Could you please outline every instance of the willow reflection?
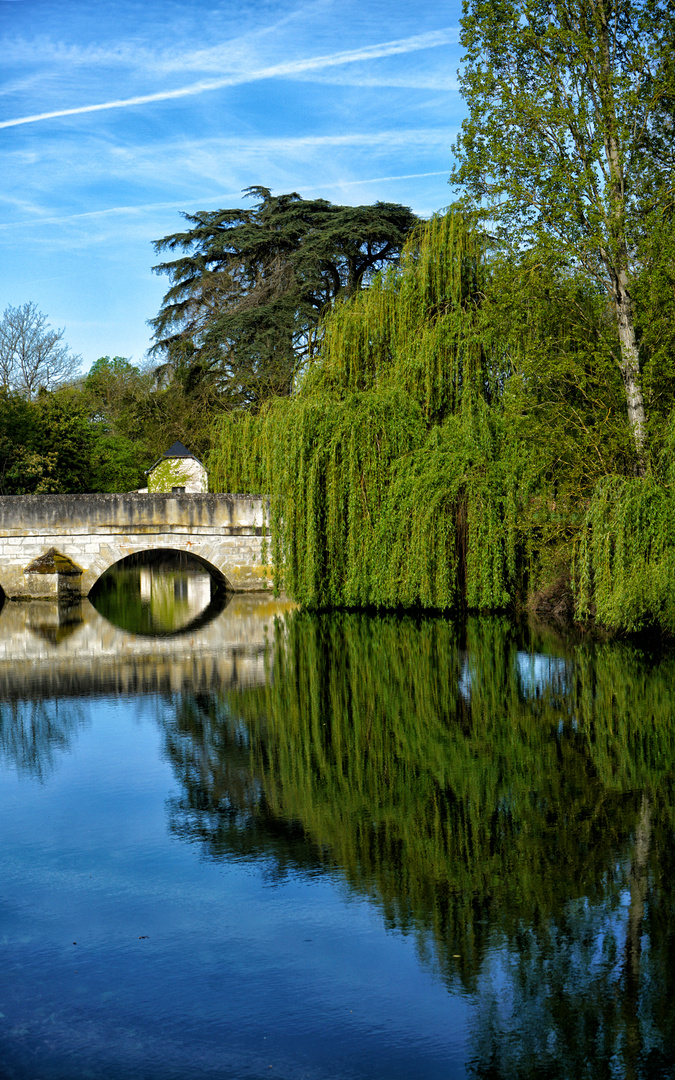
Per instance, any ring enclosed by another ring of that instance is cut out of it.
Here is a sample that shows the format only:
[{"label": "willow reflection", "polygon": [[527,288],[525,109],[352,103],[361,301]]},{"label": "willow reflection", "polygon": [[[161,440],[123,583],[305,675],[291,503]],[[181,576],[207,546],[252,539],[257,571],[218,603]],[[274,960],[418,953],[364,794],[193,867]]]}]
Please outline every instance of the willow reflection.
[{"label": "willow reflection", "polygon": [[672,1060],[673,1015],[664,1004],[672,995],[672,934],[666,914],[672,902],[669,868],[673,819],[675,664],[672,659],[651,665],[637,652],[618,646],[580,650],[553,665],[533,661],[521,650],[514,630],[503,620],[474,621],[462,632],[446,621],[295,614],[276,634],[272,680],[263,688],[183,700],[166,730],[166,745],[184,793],[171,804],[171,826],[182,838],[200,842],[215,857],[264,853],[278,869],[328,869],[378,906],[389,926],[416,936],[421,956],[453,987],[475,995],[479,1002],[474,1071],[485,1076],[526,1076],[543,1067],[550,1076],[611,1075],[615,1066],[647,1076],[645,1061]]}]

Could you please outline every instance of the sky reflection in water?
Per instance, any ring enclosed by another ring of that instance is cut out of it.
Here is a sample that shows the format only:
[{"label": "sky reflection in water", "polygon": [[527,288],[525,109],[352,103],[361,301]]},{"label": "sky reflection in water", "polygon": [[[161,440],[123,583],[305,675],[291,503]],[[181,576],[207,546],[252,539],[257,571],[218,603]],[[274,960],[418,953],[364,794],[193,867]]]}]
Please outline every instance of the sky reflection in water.
[{"label": "sky reflection in water", "polygon": [[[57,640],[31,630],[37,616],[12,603],[0,611],[0,817],[3,827],[0,909],[0,1076],[4,1078],[394,1077],[675,1076],[673,1017],[672,847],[673,659],[651,662],[624,646],[566,653],[556,644],[522,640],[503,620],[482,620],[460,630],[445,620],[304,615],[266,598],[234,597],[213,621],[181,636],[133,638],[84,603],[76,629]],[[30,668],[33,696],[20,692]]]}]

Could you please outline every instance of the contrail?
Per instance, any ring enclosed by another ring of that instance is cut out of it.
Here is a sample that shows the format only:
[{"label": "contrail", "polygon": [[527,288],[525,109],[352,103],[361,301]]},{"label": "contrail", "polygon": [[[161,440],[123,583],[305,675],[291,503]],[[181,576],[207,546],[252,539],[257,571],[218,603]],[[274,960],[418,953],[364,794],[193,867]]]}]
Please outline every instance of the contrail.
[{"label": "contrail", "polygon": [[451,167],[445,169],[429,172],[396,175],[357,180],[340,181],[327,184],[320,185],[320,188],[313,188],[310,190],[318,190],[325,187],[333,188],[337,187],[358,186],[362,184],[371,184],[392,181],[396,181],[437,176],[448,176]]},{"label": "contrail", "polygon": [[[242,196],[240,191],[196,198],[154,203],[119,206],[55,217],[34,217],[14,222],[0,222],[0,231],[27,226],[41,226],[45,224],[61,224],[82,219],[97,218],[116,215],[135,214],[164,209],[185,209],[186,205],[203,208],[208,204],[230,199],[238,199]],[[389,181],[396,181],[437,176],[448,176],[449,168],[437,171],[395,175],[391,176],[332,182],[309,186],[300,185],[304,191],[314,192],[329,189],[363,185]]]},{"label": "contrail", "polygon": [[280,77],[286,77],[317,69],[376,59],[439,46],[457,40],[457,30],[453,28],[445,29],[366,47],[277,65],[238,75],[233,75],[214,80],[202,81],[180,88],[89,105],[57,110],[1,121],[0,128],[7,128],[65,116],[77,115],[187,97],[222,88]]}]

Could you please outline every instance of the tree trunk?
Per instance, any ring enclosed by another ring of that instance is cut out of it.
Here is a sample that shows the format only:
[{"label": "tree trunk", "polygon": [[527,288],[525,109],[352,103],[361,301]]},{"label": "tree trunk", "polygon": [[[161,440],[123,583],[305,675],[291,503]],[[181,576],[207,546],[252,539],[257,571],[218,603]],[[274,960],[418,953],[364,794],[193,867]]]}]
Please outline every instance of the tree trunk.
[{"label": "tree trunk", "polygon": [[605,155],[609,171],[610,189],[609,223],[610,229],[609,258],[605,255],[604,260],[611,277],[621,351],[620,364],[626,395],[628,419],[637,454],[636,475],[644,477],[646,473],[646,418],[640,378],[639,352],[636,338],[632,299],[629,286],[627,238],[625,228],[626,204],[626,164],[617,135],[618,126],[613,71],[614,62],[611,24],[615,13],[613,0],[599,0],[596,9],[599,25],[602,62],[600,66],[599,95],[603,106]]},{"label": "tree trunk", "polygon": [[636,337],[631,297],[628,289],[627,274],[621,271],[615,284],[614,295],[621,354],[620,365],[623,378],[626,396],[628,419],[635,445],[637,458],[636,473],[643,478],[646,474],[647,462],[647,438],[645,409],[640,376],[639,353]]},{"label": "tree trunk", "polygon": [[638,1075],[638,1063],[642,1053],[639,1008],[641,936],[648,882],[648,862],[651,843],[651,808],[648,795],[643,793],[639,817],[636,828],[630,878],[630,901],[626,939],[624,977],[625,1042],[624,1051],[625,1080],[631,1080]]}]

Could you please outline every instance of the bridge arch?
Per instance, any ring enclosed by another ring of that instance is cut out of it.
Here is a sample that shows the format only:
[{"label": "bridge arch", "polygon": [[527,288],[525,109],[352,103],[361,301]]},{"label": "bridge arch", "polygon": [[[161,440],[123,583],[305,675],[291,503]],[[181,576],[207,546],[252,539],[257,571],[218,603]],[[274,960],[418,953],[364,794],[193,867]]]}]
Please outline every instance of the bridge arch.
[{"label": "bridge arch", "polygon": [[175,548],[151,548],[125,557],[110,567],[96,582],[89,594],[89,599],[100,615],[117,628],[137,636],[167,638],[200,631],[223,612],[235,595],[220,572],[193,553],[187,554]]},{"label": "bridge arch", "polygon": [[227,575],[228,568],[225,560],[219,559],[220,565],[211,559],[204,554],[199,545],[192,542],[168,544],[164,542],[133,544],[107,544],[92,561],[83,575],[81,592],[87,596],[96,586],[107,571],[136,555],[165,552],[172,554],[186,554],[208,571],[218,585],[228,591],[234,591],[233,586]]}]

